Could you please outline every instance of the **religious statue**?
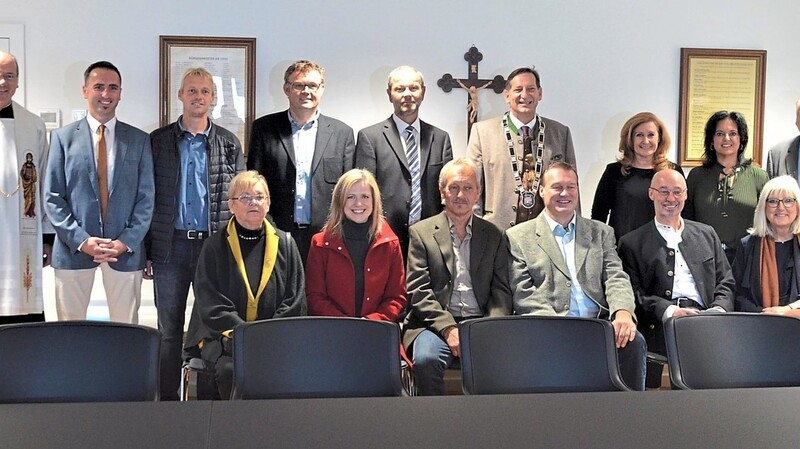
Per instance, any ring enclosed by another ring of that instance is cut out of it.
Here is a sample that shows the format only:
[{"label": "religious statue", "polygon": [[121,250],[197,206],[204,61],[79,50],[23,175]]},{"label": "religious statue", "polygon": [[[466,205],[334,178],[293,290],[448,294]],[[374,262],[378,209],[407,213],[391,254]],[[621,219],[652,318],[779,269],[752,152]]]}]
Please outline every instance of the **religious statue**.
[{"label": "religious statue", "polygon": [[33,161],[33,155],[29,151],[26,155],[26,161],[22,166],[20,173],[20,176],[22,183],[24,199],[24,216],[28,218],[33,218],[37,215],[35,214],[36,200],[36,183],[38,179],[36,167]]}]

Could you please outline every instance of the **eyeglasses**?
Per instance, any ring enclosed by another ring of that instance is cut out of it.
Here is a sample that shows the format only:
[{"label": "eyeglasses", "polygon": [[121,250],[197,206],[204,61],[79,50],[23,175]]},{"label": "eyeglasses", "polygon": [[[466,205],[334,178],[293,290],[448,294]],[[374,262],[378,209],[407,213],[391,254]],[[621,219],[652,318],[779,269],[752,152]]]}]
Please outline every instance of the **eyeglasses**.
[{"label": "eyeglasses", "polygon": [[672,194],[676,197],[680,197],[687,191],[684,189],[678,189],[672,190],[662,189],[658,189],[650,187],[649,189],[654,191],[658,193],[661,197],[665,199],[669,197],[671,193]]},{"label": "eyeglasses", "polygon": [[737,131],[724,132],[722,131],[717,131],[713,134],[715,138],[725,138],[726,136],[730,139],[732,139],[738,136],[739,135]]},{"label": "eyeglasses", "polygon": [[290,83],[291,89],[297,92],[302,92],[306,90],[306,88],[312,93],[318,92],[319,88],[323,86],[323,84],[311,83]]},{"label": "eyeglasses", "polygon": [[237,200],[246,205],[254,203],[258,205],[262,205],[270,196],[264,196],[260,195],[256,196],[244,195],[239,196],[231,199]]},{"label": "eyeglasses", "polygon": [[766,204],[771,208],[778,208],[779,203],[783,203],[785,208],[789,208],[795,206],[797,202],[797,198],[791,198],[787,197],[782,199],[774,198],[766,198]]}]

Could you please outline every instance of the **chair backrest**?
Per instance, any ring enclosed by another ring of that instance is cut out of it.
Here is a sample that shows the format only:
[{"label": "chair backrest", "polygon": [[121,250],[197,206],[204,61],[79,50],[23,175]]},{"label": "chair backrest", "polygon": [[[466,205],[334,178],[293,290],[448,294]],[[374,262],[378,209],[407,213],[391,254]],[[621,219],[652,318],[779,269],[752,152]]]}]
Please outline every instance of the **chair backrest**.
[{"label": "chair backrest", "polygon": [[242,324],[234,328],[233,345],[234,378],[231,399],[304,398],[400,396],[402,389],[400,375],[399,326],[395,323],[354,318],[328,317],[295,317],[260,321]]},{"label": "chair backrest", "polygon": [[159,398],[159,356],[160,334],[154,329],[142,326],[117,323],[77,321],[0,325],[0,402],[96,402],[119,401],[153,401]]},{"label": "chair backrest", "polygon": [[612,325],[606,320],[563,317],[514,316],[468,320],[460,323],[459,330],[463,387],[465,394],[495,394],[557,392],[612,391],[629,390],[620,377]]},{"label": "chair backrest", "polygon": [[800,319],[783,316],[752,313],[721,313],[669,318],[664,327],[671,380],[676,387],[683,389],[739,388],[785,386],[800,386]]}]

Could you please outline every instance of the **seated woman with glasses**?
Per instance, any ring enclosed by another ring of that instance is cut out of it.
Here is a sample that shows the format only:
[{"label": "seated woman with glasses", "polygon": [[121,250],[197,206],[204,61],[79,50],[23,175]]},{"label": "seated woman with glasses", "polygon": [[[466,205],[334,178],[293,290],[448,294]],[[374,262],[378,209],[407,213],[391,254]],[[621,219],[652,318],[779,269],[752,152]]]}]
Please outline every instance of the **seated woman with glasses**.
[{"label": "seated woman with glasses", "polygon": [[744,154],[748,141],[748,127],[743,115],[737,112],[718,111],[709,118],[705,126],[703,164],[691,170],[687,178],[688,194],[682,214],[684,218],[708,224],[714,228],[722,243],[728,260],[731,264],[742,239],[752,225],[753,215],[762,189],[769,178],[764,170],[752,164],[752,160],[745,159]]},{"label": "seated woman with glasses", "polygon": [[800,315],[800,293],[800,224],[797,201],[800,196],[800,188],[796,180],[790,176],[781,176],[768,181],[764,187],[755,211],[753,222],[753,228],[749,230],[749,235],[743,238],[733,265],[733,272],[736,282],[735,311]]},{"label": "seated woman with glasses", "polygon": [[384,219],[381,195],[374,176],[368,170],[352,169],[341,176],[334,188],[328,219],[322,230],[313,236],[306,265],[306,287],[309,315],[351,317],[358,317],[396,322],[404,310],[406,302],[406,289],[403,257],[398,238]]},{"label": "seated woman with glasses", "polygon": [[232,386],[231,330],[238,324],[257,320],[306,315],[306,301],[302,261],[296,244],[289,234],[277,229],[265,218],[270,206],[270,196],[265,178],[256,171],[247,171],[234,176],[229,188],[228,203],[233,216],[226,228],[208,238],[201,251],[193,285],[195,300],[185,344],[185,349],[190,358],[201,357],[209,371],[213,371],[220,398],[229,399]]},{"label": "seated woman with glasses", "polygon": [[670,135],[663,122],[651,112],[640,112],[629,119],[621,128],[618,152],[620,153],[618,161],[607,165],[596,190],[591,212],[591,218],[609,224],[614,230],[617,241],[625,234],[653,220],[655,215],[653,203],[648,194],[648,189],[655,173],[664,169],[673,169],[683,174],[682,168],[667,160],[666,156],[670,146]]}]

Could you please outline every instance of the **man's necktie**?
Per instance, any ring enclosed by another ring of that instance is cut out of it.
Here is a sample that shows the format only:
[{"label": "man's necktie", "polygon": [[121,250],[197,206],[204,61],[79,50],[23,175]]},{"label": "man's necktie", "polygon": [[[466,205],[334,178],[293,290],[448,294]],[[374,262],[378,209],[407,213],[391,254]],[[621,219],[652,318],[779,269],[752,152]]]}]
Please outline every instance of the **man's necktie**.
[{"label": "man's necktie", "polygon": [[102,222],[105,223],[106,213],[108,205],[109,196],[108,181],[107,152],[105,134],[105,126],[101,124],[98,129],[100,134],[97,147],[97,166],[100,208]]},{"label": "man's necktie", "polygon": [[532,153],[532,140],[530,132],[530,126],[525,125],[520,128],[520,130],[522,133],[524,154]]},{"label": "man's necktie", "polygon": [[420,183],[421,179],[419,152],[417,148],[412,126],[408,126],[405,131],[406,154],[411,178],[411,197],[409,217],[409,226],[415,223],[421,219],[421,209],[422,205],[421,192],[421,187]]}]

